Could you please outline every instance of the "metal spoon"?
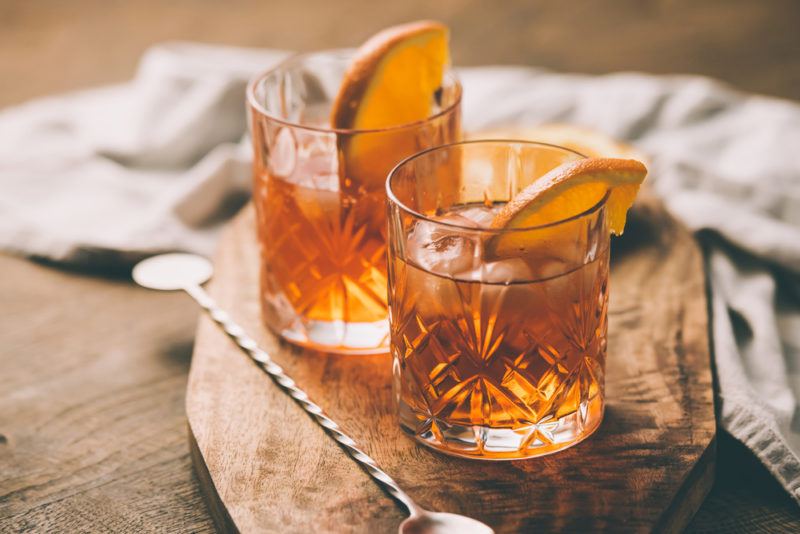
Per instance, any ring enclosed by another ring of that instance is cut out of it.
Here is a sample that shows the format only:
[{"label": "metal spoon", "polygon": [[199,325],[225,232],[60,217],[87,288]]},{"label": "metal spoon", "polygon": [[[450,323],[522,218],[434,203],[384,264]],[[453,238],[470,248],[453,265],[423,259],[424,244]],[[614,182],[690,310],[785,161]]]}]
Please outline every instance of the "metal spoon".
[{"label": "metal spoon", "polygon": [[139,262],[133,269],[133,278],[137,284],[147,288],[166,291],[182,290],[188,293],[210,316],[273,380],[283,391],[291,396],[312,418],[319,425],[388,493],[407,508],[410,516],[400,524],[400,534],[491,534],[494,530],[479,521],[457,514],[427,511],[416,504],[387,473],[380,469],[374,460],[358,448],[354,440],[342,432],[338,425],[325,414],[321,407],[311,401],[308,397],[283,370],[280,366],[273,362],[267,352],[260,348],[254,340],[222,310],[201,286],[213,273],[212,265],[207,259],[195,255],[174,253],[155,256]]}]

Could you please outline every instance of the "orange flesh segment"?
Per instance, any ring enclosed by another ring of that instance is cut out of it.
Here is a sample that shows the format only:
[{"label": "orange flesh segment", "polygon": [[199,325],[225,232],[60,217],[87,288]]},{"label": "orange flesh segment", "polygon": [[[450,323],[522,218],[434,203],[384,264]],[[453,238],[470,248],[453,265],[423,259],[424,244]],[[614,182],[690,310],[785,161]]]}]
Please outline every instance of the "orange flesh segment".
[{"label": "orange flesh segment", "polygon": [[[606,209],[610,231],[618,236],[623,233],[627,212],[632,204],[647,173],[646,166],[637,160],[608,158],[588,158],[559,166],[535,181],[519,193],[499,211],[492,223],[492,227],[498,229],[526,228],[544,225],[573,217],[591,209],[608,193]],[[526,232],[497,235],[486,248],[494,255],[505,256],[509,251],[526,249]],[[557,227],[553,227],[551,232],[557,232]]]},{"label": "orange flesh segment", "polygon": [[[429,117],[432,113],[435,94],[441,88],[444,72],[449,60],[447,28],[439,22],[422,21],[389,28],[373,36],[359,49],[342,82],[331,113],[332,127],[340,129],[380,129],[418,122]],[[388,171],[401,158],[417,151],[417,141],[412,130],[390,130],[386,132],[341,137],[340,145],[348,178],[370,189],[381,187]]]},{"label": "orange flesh segment", "polygon": [[367,41],[358,51],[343,80],[332,110],[332,126],[336,128],[355,129],[385,128],[422,120],[430,115],[435,92],[441,87],[444,71],[449,59],[447,28],[439,22],[422,21],[392,27],[380,32]]}]

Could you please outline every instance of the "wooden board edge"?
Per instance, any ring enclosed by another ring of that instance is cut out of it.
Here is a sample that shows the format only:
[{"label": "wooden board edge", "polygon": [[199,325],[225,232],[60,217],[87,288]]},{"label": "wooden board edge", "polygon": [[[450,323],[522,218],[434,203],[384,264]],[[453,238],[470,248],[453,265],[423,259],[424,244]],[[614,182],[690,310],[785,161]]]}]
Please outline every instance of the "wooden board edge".
[{"label": "wooden board edge", "polygon": [[686,529],[712,489],[716,479],[717,437],[719,427],[717,422],[716,381],[714,366],[712,340],[712,315],[710,285],[705,268],[705,253],[702,244],[684,223],[671,215],[663,205],[666,214],[672,221],[676,229],[690,235],[699,261],[698,269],[702,273],[705,328],[707,343],[704,353],[707,360],[706,369],[710,375],[712,395],[711,402],[715,424],[713,432],[705,449],[693,466],[672,498],[670,504],[659,519],[655,531],[661,533],[681,533]]},{"label": "wooden board edge", "polygon": [[218,493],[206,463],[191,427],[191,423],[187,419],[187,434],[189,445],[192,464],[200,486],[204,501],[215,525],[217,531],[226,534],[238,534],[239,531]]},{"label": "wooden board edge", "polygon": [[705,450],[689,472],[678,490],[674,495],[669,506],[663,513],[657,524],[656,532],[669,534],[683,532],[703,503],[711,490],[715,480],[716,468],[717,448],[716,429]]}]

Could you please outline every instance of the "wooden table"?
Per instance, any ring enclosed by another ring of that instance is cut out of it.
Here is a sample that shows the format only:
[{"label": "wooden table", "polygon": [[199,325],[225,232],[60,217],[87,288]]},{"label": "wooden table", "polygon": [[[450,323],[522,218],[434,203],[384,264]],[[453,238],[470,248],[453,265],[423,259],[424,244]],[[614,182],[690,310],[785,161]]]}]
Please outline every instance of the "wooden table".
[{"label": "wooden table", "polygon": [[[156,294],[131,286],[124,271],[79,272],[0,254],[0,531],[207,532],[214,530],[191,469],[183,403],[197,312],[193,304],[181,294]],[[110,3],[99,0],[19,2],[0,0],[0,106],[12,105],[38,95],[126,79],[132,74],[137,58],[148,44],[167,39],[191,39],[244,45],[307,49],[355,44],[380,27],[400,21],[426,17],[439,18],[452,26],[456,64],[524,63],[591,73],[635,68],[655,72],[695,72],[719,77],[747,90],[800,99],[800,32],[796,31],[800,5],[792,1],[641,1],[552,3],[545,0],[500,3],[446,0],[435,3],[417,0],[389,3],[320,0],[269,5],[259,0],[222,3],[179,1],[163,4],[150,1]],[[759,463],[740,445],[723,434],[719,437],[718,476],[712,493],[694,519],[690,531],[770,532],[779,529],[800,531],[800,512]]]}]

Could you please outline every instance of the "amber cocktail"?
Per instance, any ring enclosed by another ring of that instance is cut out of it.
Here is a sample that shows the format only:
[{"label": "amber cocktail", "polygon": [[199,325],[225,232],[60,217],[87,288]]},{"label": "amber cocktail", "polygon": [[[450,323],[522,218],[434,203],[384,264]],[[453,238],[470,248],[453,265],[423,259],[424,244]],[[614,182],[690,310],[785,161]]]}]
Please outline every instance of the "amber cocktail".
[{"label": "amber cocktail", "polygon": [[424,443],[450,454],[489,459],[513,459],[547,454],[575,444],[591,434],[603,417],[610,232],[607,220],[607,192],[587,209],[546,225],[510,229],[496,227],[497,212],[520,191],[552,169],[583,157],[567,149],[535,143],[500,141],[477,141],[436,148],[410,158],[393,170],[387,185],[389,196],[389,293],[395,393],[402,427]]},{"label": "amber cocktail", "polygon": [[298,55],[253,81],[248,90],[252,138],[254,145],[254,199],[261,252],[261,296],[265,324],[293,343],[334,352],[367,353],[387,351],[388,341],[387,310],[385,177],[399,160],[421,150],[459,139],[460,85],[447,73],[428,118],[414,122],[370,129],[343,129],[330,127],[331,109],[354,52],[345,50]]}]

